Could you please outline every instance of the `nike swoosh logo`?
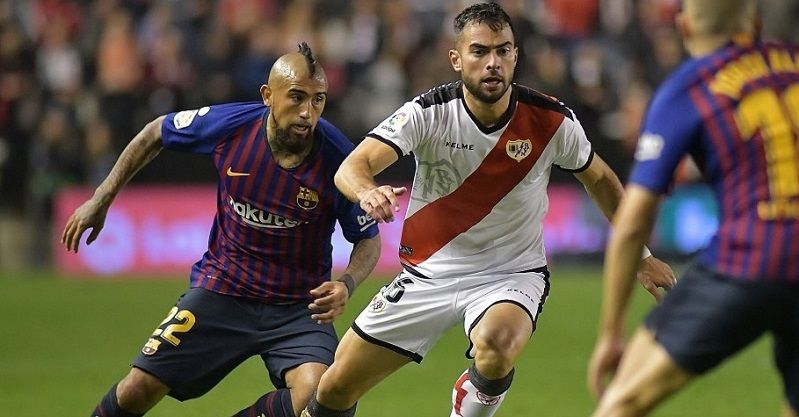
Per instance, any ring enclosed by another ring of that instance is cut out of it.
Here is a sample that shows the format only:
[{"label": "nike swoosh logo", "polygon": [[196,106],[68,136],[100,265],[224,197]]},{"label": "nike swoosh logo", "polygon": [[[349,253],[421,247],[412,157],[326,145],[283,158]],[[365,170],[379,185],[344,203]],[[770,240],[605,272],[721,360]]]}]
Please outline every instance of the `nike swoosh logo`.
[{"label": "nike swoosh logo", "polygon": [[228,176],[235,177],[244,176],[248,176],[251,174],[243,172],[238,172],[232,171],[230,167],[229,167],[226,172]]}]

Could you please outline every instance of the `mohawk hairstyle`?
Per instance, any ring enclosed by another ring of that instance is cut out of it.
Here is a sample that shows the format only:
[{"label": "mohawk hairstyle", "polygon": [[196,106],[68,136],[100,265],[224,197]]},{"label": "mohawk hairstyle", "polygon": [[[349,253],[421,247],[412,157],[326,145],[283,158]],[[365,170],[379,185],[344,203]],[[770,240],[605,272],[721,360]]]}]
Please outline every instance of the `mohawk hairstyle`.
[{"label": "mohawk hairstyle", "polygon": [[454,28],[456,35],[460,35],[464,27],[469,23],[482,24],[488,25],[490,29],[496,32],[501,31],[507,25],[513,33],[513,27],[509,15],[502,9],[500,5],[494,2],[489,2],[485,3],[477,3],[465,9],[454,18]]},{"label": "mohawk hairstyle", "polygon": [[309,72],[312,77],[316,71],[316,66],[317,62],[309,45],[305,42],[301,42],[298,46],[298,52],[300,53],[305,57]]}]

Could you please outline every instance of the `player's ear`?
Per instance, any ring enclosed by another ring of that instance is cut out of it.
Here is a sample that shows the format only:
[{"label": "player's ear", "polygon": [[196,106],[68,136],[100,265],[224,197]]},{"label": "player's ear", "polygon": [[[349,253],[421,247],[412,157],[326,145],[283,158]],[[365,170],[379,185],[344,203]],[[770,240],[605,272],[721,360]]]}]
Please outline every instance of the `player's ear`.
[{"label": "player's ear", "polygon": [[460,72],[462,70],[462,66],[461,59],[459,52],[453,49],[449,51],[449,56],[452,67],[456,72]]},{"label": "player's ear", "polygon": [[271,106],[271,101],[272,91],[270,87],[266,84],[263,84],[260,88],[260,92],[263,102],[266,106]]},{"label": "player's ear", "polygon": [[689,39],[691,34],[691,29],[689,20],[685,12],[680,12],[675,15],[675,24],[678,31],[683,39]]}]

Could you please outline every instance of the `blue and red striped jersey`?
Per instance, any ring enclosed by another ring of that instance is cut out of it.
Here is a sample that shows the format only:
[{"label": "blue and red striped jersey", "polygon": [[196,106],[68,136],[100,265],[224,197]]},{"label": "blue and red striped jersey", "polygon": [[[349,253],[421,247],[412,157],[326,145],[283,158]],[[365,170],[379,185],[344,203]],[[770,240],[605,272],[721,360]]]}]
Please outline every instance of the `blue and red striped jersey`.
[{"label": "blue and red striped jersey", "polygon": [[273,158],[264,132],[269,108],[260,102],[224,104],[169,114],[163,121],[162,140],[165,148],[211,155],[219,175],[217,213],[210,232],[208,249],[191,270],[191,286],[204,288],[214,292],[273,302],[286,302],[311,300],[310,290],[330,279],[332,263],[332,237],[336,220],[340,224],[345,238],[352,243],[378,235],[376,223],[338,191],[333,182],[334,173],[354,146],[338,129],[321,118],[314,131],[314,147],[306,159],[296,168],[286,169],[279,166]]},{"label": "blue and red striped jersey", "polygon": [[739,38],[709,55],[685,62],[660,88],[650,104],[636,151],[636,164],[629,181],[659,193],[668,191],[677,164],[687,154],[691,155],[712,187],[720,212],[719,228],[709,245],[699,253],[698,262],[727,275],[742,279],[799,282],[799,121],[799,51],[795,46],[749,38]]}]

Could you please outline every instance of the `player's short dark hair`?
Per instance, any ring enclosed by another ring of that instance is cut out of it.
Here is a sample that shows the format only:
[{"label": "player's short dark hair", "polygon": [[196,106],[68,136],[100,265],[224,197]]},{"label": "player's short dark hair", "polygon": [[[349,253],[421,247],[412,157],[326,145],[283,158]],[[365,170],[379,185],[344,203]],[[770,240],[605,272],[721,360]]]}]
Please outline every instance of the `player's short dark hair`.
[{"label": "player's short dark hair", "polygon": [[500,31],[507,25],[513,33],[513,27],[509,15],[504,11],[500,5],[494,2],[488,2],[484,3],[478,3],[468,7],[455,17],[454,22],[455,35],[460,35],[463,29],[466,25],[471,23],[488,25],[490,29],[496,32]]},{"label": "player's short dark hair", "polygon": [[298,50],[305,58],[306,62],[308,66],[309,73],[312,77],[316,71],[317,62],[309,45],[305,42],[301,42],[298,46]]}]

